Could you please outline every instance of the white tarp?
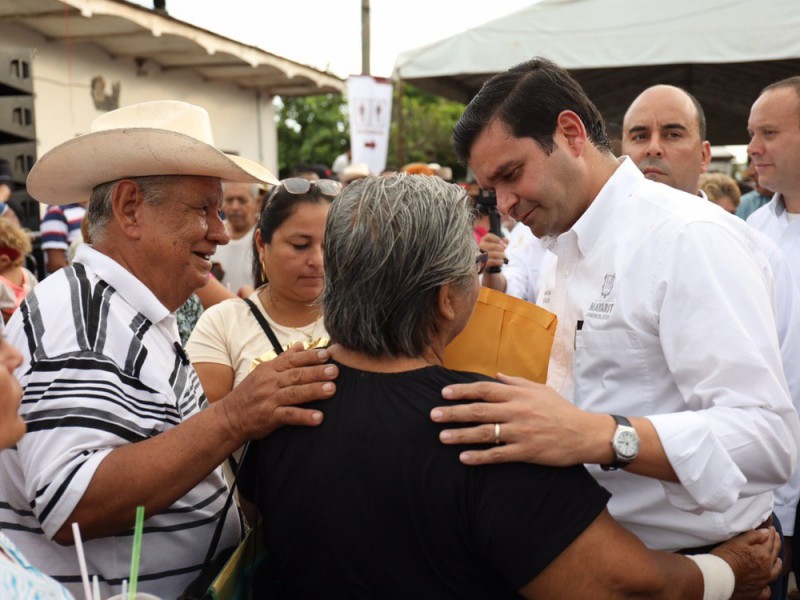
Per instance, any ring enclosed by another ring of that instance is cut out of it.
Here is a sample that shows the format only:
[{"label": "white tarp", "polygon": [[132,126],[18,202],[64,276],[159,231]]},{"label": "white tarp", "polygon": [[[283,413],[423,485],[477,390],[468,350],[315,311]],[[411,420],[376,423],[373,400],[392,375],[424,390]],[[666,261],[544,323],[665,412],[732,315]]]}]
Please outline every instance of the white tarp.
[{"label": "white tarp", "polygon": [[538,55],[547,57],[566,69],[578,69],[683,63],[723,63],[800,58],[800,0],[544,0],[519,11],[441,41],[402,53],[396,61],[394,77],[407,80],[469,73],[495,73]]},{"label": "white tarp", "polygon": [[680,86],[693,94],[704,107],[708,123],[708,140],[717,145],[747,143],[746,123],[750,107],[764,85],[800,73],[800,0],[543,0],[524,9],[449,38],[399,55],[393,75],[426,91],[467,103],[490,76],[536,56],[546,57],[572,72],[609,123],[620,123],[626,107],[646,86],[662,83]]}]

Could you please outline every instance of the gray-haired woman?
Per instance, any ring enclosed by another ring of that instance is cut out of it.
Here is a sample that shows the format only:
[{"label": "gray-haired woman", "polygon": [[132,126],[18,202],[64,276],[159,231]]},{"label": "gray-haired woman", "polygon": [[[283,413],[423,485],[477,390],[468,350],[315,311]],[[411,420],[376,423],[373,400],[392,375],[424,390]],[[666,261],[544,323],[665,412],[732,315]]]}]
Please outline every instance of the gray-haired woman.
[{"label": "gray-haired woman", "polygon": [[285,597],[444,598],[590,598],[646,597],[703,598],[705,575],[720,576],[707,598],[728,598],[733,589],[734,573],[744,597],[758,597],[770,576],[777,575],[775,531],[756,531],[702,559],[699,569],[684,556],[648,551],[634,536],[615,523],[604,508],[609,496],[582,467],[554,468],[521,463],[472,468],[458,462],[459,448],[439,443],[440,428],[428,415],[441,401],[441,389],[450,383],[482,381],[483,376],[447,370],[441,365],[445,347],[464,327],[474,308],[482,259],[472,235],[473,210],[463,190],[431,176],[397,176],[390,179],[371,177],[349,185],[333,204],[327,220],[324,246],[325,284],[323,300],[326,327],[336,345],[329,350],[340,371],[336,395],[319,406],[326,420],[317,429],[285,428],[254,444],[244,463],[242,496],[255,502],[265,521],[264,530],[272,558],[269,579]]}]

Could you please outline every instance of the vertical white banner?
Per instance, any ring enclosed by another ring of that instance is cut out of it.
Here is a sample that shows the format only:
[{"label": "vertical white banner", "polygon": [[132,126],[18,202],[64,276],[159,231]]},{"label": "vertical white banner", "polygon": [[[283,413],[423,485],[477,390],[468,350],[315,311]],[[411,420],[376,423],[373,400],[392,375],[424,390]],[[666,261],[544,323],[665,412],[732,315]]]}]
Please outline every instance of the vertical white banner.
[{"label": "vertical white banner", "polygon": [[351,164],[366,163],[372,175],[378,174],[386,168],[392,103],[392,85],[390,81],[369,76],[350,76],[347,81],[351,147],[352,155]]}]

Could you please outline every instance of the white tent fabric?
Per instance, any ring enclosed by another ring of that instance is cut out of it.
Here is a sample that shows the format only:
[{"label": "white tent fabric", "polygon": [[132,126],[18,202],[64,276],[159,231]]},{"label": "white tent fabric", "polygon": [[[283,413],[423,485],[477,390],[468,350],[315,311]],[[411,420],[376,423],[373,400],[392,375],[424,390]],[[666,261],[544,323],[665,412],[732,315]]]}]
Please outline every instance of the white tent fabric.
[{"label": "white tent fabric", "polygon": [[[535,56],[543,56],[572,71],[607,117],[609,110],[619,117],[617,105],[628,102],[645,86],[660,82],[680,85],[692,91],[704,105],[711,123],[716,112],[735,114],[738,122],[763,85],[780,78],[800,73],[800,0],[543,0],[524,9],[449,38],[399,55],[395,67],[395,77],[446,97],[467,102],[489,76]],[[725,133],[722,125],[716,133]],[[716,143],[734,143],[727,139]]]}]

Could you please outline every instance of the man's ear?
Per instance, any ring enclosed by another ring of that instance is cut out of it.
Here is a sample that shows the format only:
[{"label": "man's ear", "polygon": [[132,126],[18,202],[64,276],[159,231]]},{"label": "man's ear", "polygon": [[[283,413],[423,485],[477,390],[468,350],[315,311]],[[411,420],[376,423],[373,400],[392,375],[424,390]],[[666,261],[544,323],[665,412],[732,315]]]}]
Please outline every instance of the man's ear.
[{"label": "man's ear", "polygon": [[709,141],[703,141],[701,145],[701,173],[707,172],[711,159],[711,146]]},{"label": "man's ear", "polygon": [[142,234],[142,209],[144,202],[138,185],[133,180],[125,179],[116,184],[112,193],[112,219],[127,238],[134,240],[140,239]]},{"label": "man's ear", "polygon": [[587,140],[587,134],[585,126],[579,116],[573,111],[565,110],[558,114],[556,125],[556,134],[561,134],[567,142],[568,147],[571,153],[577,157],[581,155]]},{"label": "man's ear", "polygon": [[437,298],[438,302],[438,310],[441,317],[446,321],[451,321],[455,319],[456,313],[452,299],[453,289],[450,283],[446,283],[439,287]]}]

